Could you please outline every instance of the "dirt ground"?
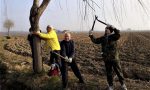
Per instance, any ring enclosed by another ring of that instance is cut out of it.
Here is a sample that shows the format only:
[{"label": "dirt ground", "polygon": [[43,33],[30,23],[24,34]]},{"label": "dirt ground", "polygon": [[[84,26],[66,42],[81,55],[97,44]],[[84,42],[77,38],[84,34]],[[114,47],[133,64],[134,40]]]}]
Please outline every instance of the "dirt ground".
[{"label": "dirt ground", "polygon": [[[49,59],[49,55],[48,51],[44,48],[44,41],[42,41],[42,50],[43,48],[42,54],[44,67],[44,71],[43,73],[39,75],[35,75],[32,71],[32,63],[31,52],[29,44],[26,38],[26,36],[14,36],[10,39],[6,39],[5,37],[1,36],[0,37],[0,90],[14,90],[14,89],[18,90],[22,89],[23,90],[35,90],[33,89],[40,90],[61,90],[61,81],[60,77],[51,77],[47,76],[47,72],[50,67],[47,64],[47,63]],[[118,48],[120,52],[120,59],[123,72],[128,90],[150,90],[150,36],[150,32],[123,32],[119,41],[118,42]],[[72,72],[70,68],[69,72],[69,79],[68,90],[106,90],[107,86],[104,63],[100,54],[101,52],[101,46],[99,45],[93,44],[90,40],[87,34],[88,33],[74,33],[73,32],[72,37],[75,42],[75,47],[76,53],[74,58],[77,62],[80,70],[87,84],[83,85],[77,83],[77,79]],[[114,77],[114,84],[115,90],[121,90],[120,87],[117,77]],[[95,36],[98,37],[102,35],[103,34],[95,33]],[[62,40],[62,36],[61,34],[57,36],[59,36],[59,40]]]}]

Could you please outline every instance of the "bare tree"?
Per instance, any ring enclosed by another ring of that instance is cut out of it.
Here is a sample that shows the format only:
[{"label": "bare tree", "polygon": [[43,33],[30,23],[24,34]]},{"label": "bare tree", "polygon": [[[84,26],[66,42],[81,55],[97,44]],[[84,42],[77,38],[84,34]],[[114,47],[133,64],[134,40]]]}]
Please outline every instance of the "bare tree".
[{"label": "bare tree", "polygon": [[8,19],[6,20],[5,21],[3,25],[5,29],[6,28],[8,31],[8,37],[10,37],[10,30],[13,26],[14,28],[14,22],[12,20]]},{"label": "bare tree", "polygon": [[[39,3],[40,0],[33,0],[33,4],[30,11],[30,16],[29,18],[31,27],[30,27],[29,31],[34,31],[32,32],[41,30],[39,28],[39,20],[42,14],[48,5],[50,1],[51,0],[43,0],[43,1],[40,6]],[[33,65],[33,69],[35,73],[40,73],[42,70],[42,64],[41,49],[41,42],[40,38],[35,35],[32,36],[33,41],[32,44],[34,46],[31,46],[32,51]]]}]

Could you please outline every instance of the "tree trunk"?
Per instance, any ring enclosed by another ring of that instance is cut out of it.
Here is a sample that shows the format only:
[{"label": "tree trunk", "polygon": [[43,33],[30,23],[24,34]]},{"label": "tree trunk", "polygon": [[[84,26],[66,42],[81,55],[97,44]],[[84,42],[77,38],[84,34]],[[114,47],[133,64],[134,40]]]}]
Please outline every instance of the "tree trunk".
[{"label": "tree trunk", "polygon": [[8,37],[10,37],[10,28],[8,28]]},{"label": "tree trunk", "polygon": [[42,62],[41,49],[41,42],[40,38],[34,35],[33,38],[33,45],[32,43],[33,47],[32,49],[34,50],[32,50],[33,52],[32,51],[33,56],[32,54],[33,58],[33,69],[35,73],[40,73],[42,70]]},{"label": "tree trunk", "polygon": [[[31,27],[29,31],[34,31],[32,32],[36,31],[39,31],[39,21],[40,17],[46,8],[50,0],[43,0],[42,4],[39,6],[39,0],[33,0],[33,6],[31,8],[30,12],[30,16],[29,18]],[[33,35],[33,41],[31,45],[32,52],[33,64],[33,71],[36,73],[40,73],[42,70],[42,64],[41,49],[41,41],[39,37],[35,35]]]}]

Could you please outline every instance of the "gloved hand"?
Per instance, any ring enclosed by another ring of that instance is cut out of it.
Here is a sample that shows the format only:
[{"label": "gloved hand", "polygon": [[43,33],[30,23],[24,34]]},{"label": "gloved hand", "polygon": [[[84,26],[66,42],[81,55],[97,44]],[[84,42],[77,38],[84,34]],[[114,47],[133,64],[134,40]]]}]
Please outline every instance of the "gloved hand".
[{"label": "gloved hand", "polygon": [[93,35],[93,31],[91,29],[89,32],[89,35]]},{"label": "gloved hand", "polygon": [[72,58],[68,58],[66,55],[65,60],[65,61],[71,63],[72,62]]},{"label": "gloved hand", "polygon": [[67,63],[68,61],[68,57],[66,55],[65,60]]},{"label": "gloved hand", "polygon": [[69,58],[66,56],[65,59],[66,60]]},{"label": "gloved hand", "polygon": [[56,65],[55,64],[51,64],[51,70],[55,70],[54,69]]},{"label": "gloved hand", "polygon": [[114,29],[116,28],[112,25],[108,24],[107,25],[106,27],[110,29]]},{"label": "gloved hand", "polygon": [[107,24],[106,28],[107,27],[111,27],[113,25]]},{"label": "gloved hand", "polygon": [[71,63],[72,62],[72,58],[69,58],[68,62]]}]

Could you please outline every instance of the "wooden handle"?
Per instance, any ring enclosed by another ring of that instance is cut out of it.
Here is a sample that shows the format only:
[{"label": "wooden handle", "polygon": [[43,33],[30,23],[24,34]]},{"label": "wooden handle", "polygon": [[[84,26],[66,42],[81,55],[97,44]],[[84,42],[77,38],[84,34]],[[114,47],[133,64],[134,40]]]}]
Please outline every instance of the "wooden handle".
[{"label": "wooden handle", "polygon": [[69,59],[67,59],[61,55],[55,52],[52,52],[55,54],[62,58],[62,59],[67,60]]}]

